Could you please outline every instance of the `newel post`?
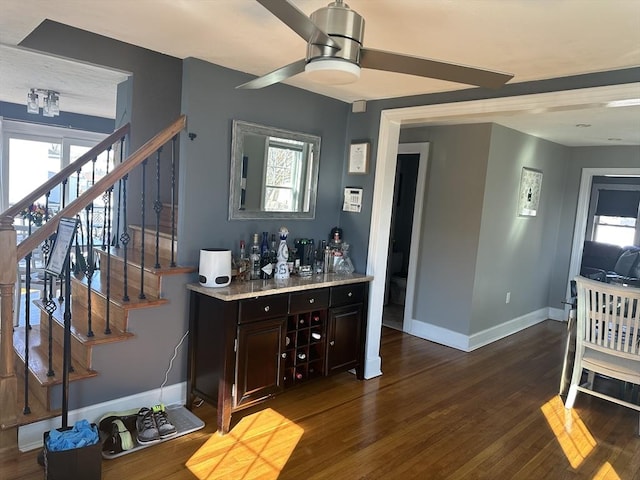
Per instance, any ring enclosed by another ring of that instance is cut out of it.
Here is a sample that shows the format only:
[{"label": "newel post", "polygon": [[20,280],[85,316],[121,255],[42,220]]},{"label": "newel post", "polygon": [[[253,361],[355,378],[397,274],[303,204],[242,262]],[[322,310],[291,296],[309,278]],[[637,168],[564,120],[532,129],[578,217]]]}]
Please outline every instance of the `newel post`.
[{"label": "newel post", "polygon": [[0,217],[0,451],[17,447],[17,435],[16,431],[17,419],[17,384],[13,346],[13,313],[14,291],[16,279],[17,263],[17,257],[16,232],[13,226],[13,217]]}]

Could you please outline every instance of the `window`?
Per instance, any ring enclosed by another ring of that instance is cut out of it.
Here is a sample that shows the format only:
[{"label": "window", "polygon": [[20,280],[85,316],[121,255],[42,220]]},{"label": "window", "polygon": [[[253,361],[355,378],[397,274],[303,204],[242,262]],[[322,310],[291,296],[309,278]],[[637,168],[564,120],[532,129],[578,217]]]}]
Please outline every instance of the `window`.
[{"label": "window", "polygon": [[[19,201],[62,169],[77,159],[94,145],[107,137],[103,134],[79,131],[57,127],[4,120],[0,120],[2,131],[2,145],[0,171],[0,211],[3,211]],[[57,212],[63,205],[76,198],[77,193],[82,194],[91,184],[94,166],[90,162],[84,166],[79,175],[74,174],[70,179],[63,200],[60,186],[53,189],[49,197],[49,206],[52,214]],[[105,152],[96,160],[95,181],[99,180],[106,172],[107,156]],[[94,204],[96,209],[104,209],[103,199],[99,197]],[[44,205],[46,200],[44,196],[35,201]],[[113,169],[113,153],[110,160],[110,169]]]},{"label": "window", "polygon": [[301,189],[301,181],[304,176],[301,168],[304,150],[304,143],[299,141],[270,137],[268,146],[265,170],[265,184],[263,198],[263,210],[268,211],[283,211],[290,212],[297,211],[300,201],[298,193]]},{"label": "window", "polygon": [[590,205],[590,218],[588,226],[591,240],[598,242],[623,246],[640,245],[640,222],[639,218],[640,196],[640,183],[636,178],[614,177],[601,177],[593,184]]},{"label": "window", "polygon": [[633,245],[634,241],[637,219],[628,217],[600,216],[595,216],[595,225],[594,240],[598,242],[618,245],[622,247]]}]

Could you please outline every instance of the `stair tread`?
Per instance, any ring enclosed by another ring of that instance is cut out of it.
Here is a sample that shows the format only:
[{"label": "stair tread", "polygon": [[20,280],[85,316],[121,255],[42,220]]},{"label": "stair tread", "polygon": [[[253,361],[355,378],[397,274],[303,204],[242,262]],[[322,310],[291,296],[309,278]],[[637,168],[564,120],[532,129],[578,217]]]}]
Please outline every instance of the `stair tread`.
[{"label": "stair tread", "polygon": [[[132,333],[124,331],[113,325],[110,324],[111,334],[104,333],[105,326],[106,322],[102,316],[94,314],[92,316],[92,329],[95,335],[90,338],[87,334],[87,326],[88,312],[86,307],[78,302],[72,302],[71,311],[71,334],[81,342],[87,345],[94,345],[121,341],[133,337]],[[59,325],[64,326],[64,304],[55,299],[56,309],[53,313],[53,318]],[[37,307],[46,312],[43,300],[35,300],[34,303]]]},{"label": "stair tread", "polygon": [[[62,362],[63,350],[61,345],[54,341],[53,344],[53,369],[55,373],[52,377],[47,376],[48,370],[48,345],[42,343],[40,332],[40,325],[33,325],[29,335],[29,370],[41,385],[48,386],[62,383]],[[13,337],[14,349],[23,364],[25,360],[25,327],[15,327]],[[69,376],[69,381],[73,381],[86,378],[97,376],[97,371],[90,369],[85,369],[72,360],[72,366],[74,370]]]},{"label": "stair tread", "polygon": [[[165,304],[168,303],[168,299],[159,298],[145,292],[145,298],[139,299],[140,290],[137,285],[137,279],[130,282],[127,291],[129,297],[129,301],[122,301],[124,289],[123,283],[116,279],[112,279],[110,283],[110,294],[109,296],[111,303],[125,309],[133,309]],[[106,282],[103,282],[97,270],[92,278],[91,285],[92,293],[99,295],[106,299],[107,295],[107,287]],[[85,286],[89,284],[86,276],[72,277],[72,281],[79,282]]]},{"label": "stair tread", "polygon": [[[161,254],[159,257],[161,267],[155,268],[155,253],[145,252],[144,259],[145,271],[160,275],[168,275],[194,272],[198,268],[191,266],[182,266],[178,265],[173,267],[169,266],[171,259]],[[142,257],[140,249],[129,247],[126,248],[128,264],[140,269],[142,262]],[[112,260],[124,261],[125,248],[109,247],[108,251],[112,255]],[[102,255],[107,255],[107,252],[96,246],[96,250]]]}]

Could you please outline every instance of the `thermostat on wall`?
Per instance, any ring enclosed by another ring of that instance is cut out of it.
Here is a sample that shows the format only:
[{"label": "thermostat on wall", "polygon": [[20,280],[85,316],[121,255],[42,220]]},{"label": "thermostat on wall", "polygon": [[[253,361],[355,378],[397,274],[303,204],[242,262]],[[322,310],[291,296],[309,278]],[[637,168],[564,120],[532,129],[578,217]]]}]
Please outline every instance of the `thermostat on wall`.
[{"label": "thermostat on wall", "polygon": [[362,203],[363,189],[359,188],[348,187],[344,189],[344,196],[343,211],[351,212],[355,212],[357,213],[361,212]]}]

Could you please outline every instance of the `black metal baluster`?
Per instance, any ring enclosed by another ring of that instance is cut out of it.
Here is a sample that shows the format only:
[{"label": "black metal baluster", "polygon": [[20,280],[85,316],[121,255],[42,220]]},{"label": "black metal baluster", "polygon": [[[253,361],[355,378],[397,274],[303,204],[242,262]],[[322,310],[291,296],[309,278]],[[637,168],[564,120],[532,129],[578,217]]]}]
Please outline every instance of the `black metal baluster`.
[{"label": "black metal baluster", "polygon": [[[25,298],[25,341],[24,346],[25,350],[24,355],[24,403],[23,414],[26,415],[32,413],[29,405],[29,391],[28,387],[29,369],[29,357],[30,331],[31,327],[30,322],[30,296],[31,274],[31,266],[32,252],[29,252],[25,258],[26,263],[25,268],[25,287],[26,291]],[[30,236],[32,232],[32,221],[30,217],[28,220],[28,235]]]},{"label": "black metal baluster", "polygon": [[141,199],[142,203],[141,208],[141,260],[140,287],[139,299],[145,299],[146,297],[144,293],[144,277],[145,255],[145,207],[146,185],[146,167],[149,159],[145,159],[142,163],[142,192]]},{"label": "black metal baluster", "polygon": [[163,206],[160,200],[160,157],[162,150],[162,146],[157,150],[156,161],[156,199],[154,203],[154,210],[156,214],[155,246],[155,268],[157,269],[161,267],[159,261],[159,253],[160,221],[160,217]]},{"label": "black metal baluster", "polygon": [[[57,307],[53,299],[54,295],[54,288],[56,281],[55,277],[44,270],[44,285],[42,295],[42,300],[44,304],[44,308],[48,315],[48,369],[47,376],[51,377],[55,375],[53,367],[53,315]],[[52,235],[44,241],[42,248],[44,265],[46,266],[53,245],[54,235]],[[49,206],[50,192],[47,192],[45,206],[45,223],[49,220],[50,215]]]},{"label": "black metal baluster", "polygon": [[175,256],[175,235],[176,231],[175,218],[175,211],[176,207],[175,200],[175,165],[176,149],[177,135],[172,138],[171,170],[171,260],[170,267],[176,267]]},{"label": "black metal baluster", "polygon": [[[74,274],[79,275],[86,270],[86,265],[84,254],[84,237],[81,216],[79,212],[76,217],[79,227],[75,233],[75,259]],[[75,199],[79,198],[80,194],[80,181],[81,169],[76,170],[76,186]]]},{"label": "black metal baluster", "polygon": [[[121,217],[122,186],[123,180],[121,179],[119,180],[118,195],[117,206],[116,227],[116,231],[114,235],[112,244],[117,248],[120,248],[120,239]],[[120,158],[120,165],[123,161],[124,157],[124,143],[125,137],[120,138],[120,150],[119,154]]]},{"label": "black metal baluster", "polygon": [[[105,325],[104,334],[111,334],[110,323],[110,313],[111,309],[110,304],[111,276],[111,246],[106,250],[107,256],[106,288],[106,302]],[[110,187],[105,194],[106,198],[105,202],[105,209],[108,213],[106,227],[106,237],[107,239],[111,238],[111,199],[113,187]]]},{"label": "black metal baluster", "polygon": [[129,301],[130,299],[128,295],[128,246],[130,239],[128,232],[127,217],[127,186],[128,174],[122,178],[122,199],[124,204],[122,209],[123,213],[123,232],[120,239],[124,248],[123,269],[123,301]]},{"label": "black metal baluster", "polygon": [[91,301],[92,297],[91,292],[91,287],[93,275],[95,270],[93,256],[93,202],[85,207],[86,217],[86,229],[88,233],[87,246],[87,252],[86,269],[85,274],[87,278],[87,314],[88,328],[87,337],[93,337],[94,333],[92,329],[92,308]]},{"label": "black metal baluster", "polygon": [[[106,231],[107,217],[110,213],[107,208],[107,202],[106,198],[108,195],[106,191],[103,197],[103,218],[102,241],[101,248],[104,252],[107,246],[108,240],[107,232]],[[108,175],[109,171],[110,156],[112,148],[109,146],[106,151],[107,153],[106,167],[106,171],[105,175]]]}]

